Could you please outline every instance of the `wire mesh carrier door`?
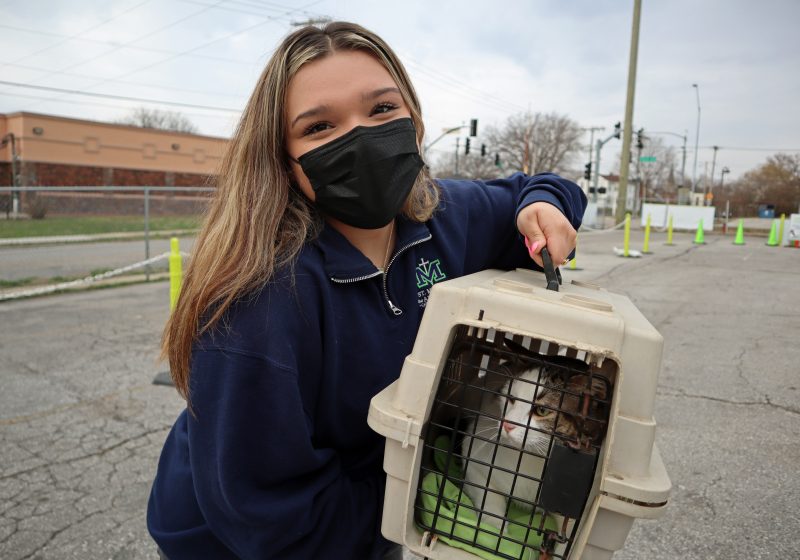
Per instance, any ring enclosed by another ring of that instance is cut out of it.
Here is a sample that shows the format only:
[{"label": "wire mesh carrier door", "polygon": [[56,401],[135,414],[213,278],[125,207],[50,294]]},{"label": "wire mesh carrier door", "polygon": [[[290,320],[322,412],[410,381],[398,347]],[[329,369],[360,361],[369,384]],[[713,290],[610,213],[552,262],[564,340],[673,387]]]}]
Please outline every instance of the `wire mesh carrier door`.
[{"label": "wire mesh carrier door", "polygon": [[488,270],[434,285],[412,352],[406,359],[399,379],[371,399],[368,424],[386,438],[384,466],[387,476],[381,531],[388,539],[406,545],[414,554],[438,560],[547,560],[555,558],[607,560],[623,546],[635,518],[658,519],[667,506],[671,485],[655,443],[654,399],[664,340],[627,297],[574,281],[561,287],[554,273],[545,279],[537,272]]},{"label": "wire mesh carrier door", "polygon": [[518,560],[526,558],[566,558],[570,553],[594,480],[609,417],[616,368],[588,366],[585,352],[506,332],[463,326],[458,326],[428,421],[423,430],[423,457],[415,507],[418,526],[446,543],[485,557]]}]

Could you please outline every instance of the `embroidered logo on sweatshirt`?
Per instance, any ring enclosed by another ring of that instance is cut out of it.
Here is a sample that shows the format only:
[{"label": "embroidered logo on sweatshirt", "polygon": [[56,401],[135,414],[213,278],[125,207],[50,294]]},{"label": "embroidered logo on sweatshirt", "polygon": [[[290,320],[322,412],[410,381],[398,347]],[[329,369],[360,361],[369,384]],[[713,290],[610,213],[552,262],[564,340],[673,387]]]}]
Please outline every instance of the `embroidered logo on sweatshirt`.
[{"label": "embroidered logo on sweatshirt", "polygon": [[418,304],[423,308],[426,306],[430,292],[430,288],[436,283],[445,280],[447,277],[441,268],[441,264],[439,259],[435,259],[428,261],[421,257],[419,265],[416,268],[416,277],[418,290]]}]

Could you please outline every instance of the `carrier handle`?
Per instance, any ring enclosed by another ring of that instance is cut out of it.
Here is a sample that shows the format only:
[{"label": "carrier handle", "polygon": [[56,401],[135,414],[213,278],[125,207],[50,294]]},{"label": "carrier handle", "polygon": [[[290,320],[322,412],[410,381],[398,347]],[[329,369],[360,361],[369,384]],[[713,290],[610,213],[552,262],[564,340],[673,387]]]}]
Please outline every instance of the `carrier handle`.
[{"label": "carrier handle", "polygon": [[562,281],[560,270],[554,267],[552,259],[546,247],[541,250],[541,255],[543,263],[543,267],[547,283],[546,289],[554,291],[559,291],[559,286]]}]

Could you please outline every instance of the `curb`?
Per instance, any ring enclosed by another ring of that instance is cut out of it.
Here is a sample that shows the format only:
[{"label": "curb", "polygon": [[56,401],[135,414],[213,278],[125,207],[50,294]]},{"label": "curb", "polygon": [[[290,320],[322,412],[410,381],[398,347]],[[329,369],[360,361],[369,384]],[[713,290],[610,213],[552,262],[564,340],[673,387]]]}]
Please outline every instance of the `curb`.
[{"label": "curb", "polygon": [[[92,283],[63,289],[48,293],[28,296],[6,301],[19,301],[36,299],[49,296],[67,293],[71,293],[126,286],[135,284],[160,282],[169,279],[169,272],[151,272],[149,282],[146,278],[146,274],[140,274],[119,276],[105,280],[100,280]],[[3,295],[9,294],[19,291],[19,287],[11,289],[0,290],[0,307],[5,301],[1,299]],[[42,287],[46,285],[29,286],[32,287]]]},{"label": "curb", "polygon": [[[57,236],[45,236],[14,238],[0,238],[0,247],[65,244],[74,243],[88,243],[105,241],[124,240],[145,240],[144,232],[122,232],[118,233],[75,235]],[[149,239],[169,238],[167,237],[192,235],[196,234],[199,230],[163,230],[159,231],[150,232]]]}]

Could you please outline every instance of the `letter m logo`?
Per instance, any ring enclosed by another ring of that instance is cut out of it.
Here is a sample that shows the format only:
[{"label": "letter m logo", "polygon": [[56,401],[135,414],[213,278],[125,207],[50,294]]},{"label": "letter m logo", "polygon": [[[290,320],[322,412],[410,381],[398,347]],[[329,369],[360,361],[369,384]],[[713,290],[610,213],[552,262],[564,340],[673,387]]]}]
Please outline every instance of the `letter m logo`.
[{"label": "letter m logo", "polygon": [[416,268],[417,289],[421,289],[432,286],[436,283],[446,279],[446,275],[442,272],[439,258],[428,262],[421,258],[419,265]]}]

